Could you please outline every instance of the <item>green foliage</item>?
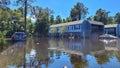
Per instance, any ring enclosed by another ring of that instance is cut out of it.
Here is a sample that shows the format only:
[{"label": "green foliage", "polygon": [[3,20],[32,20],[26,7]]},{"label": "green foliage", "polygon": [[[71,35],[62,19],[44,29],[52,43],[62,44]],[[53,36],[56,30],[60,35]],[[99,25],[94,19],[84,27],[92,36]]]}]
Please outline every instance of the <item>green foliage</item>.
[{"label": "green foliage", "polygon": [[70,16],[72,19],[72,21],[84,19],[85,17],[88,12],[88,8],[85,7],[83,3],[78,2],[71,10],[70,12]]},{"label": "green foliage", "polygon": [[120,25],[120,12],[119,12],[118,13],[117,12],[115,16],[114,19],[115,17],[115,22],[119,23]]},{"label": "green foliage", "polygon": [[0,38],[5,38],[7,31],[0,31]]},{"label": "green foliage", "polygon": [[[40,7],[37,6],[33,8],[37,9],[33,12],[35,14],[37,18],[37,22],[35,24],[35,28],[34,33],[41,36],[47,36],[48,32],[49,24],[54,22],[54,20],[50,19],[52,20],[49,19],[52,13],[52,10],[51,10],[47,8],[44,9]],[[37,13],[37,11],[38,11],[38,12]],[[50,21],[51,21],[51,22],[50,23]]]},{"label": "green foliage", "polygon": [[59,15],[56,17],[55,24],[59,24],[62,23],[62,20],[60,15]]},{"label": "green foliage", "polygon": [[95,15],[94,18],[95,21],[99,21],[104,23],[106,25],[107,24],[108,14],[111,12],[101,9],[101,8],[97,10]]},{"label": "green foliage", "polygon": [[71,22],[73,20],[69,17],[67,17],[66,20],[66,22]]},{"label": "green foliage", "polygon": [[65,23],[66,21],[67,20],[63,19],[62,23]]},{"label": "green foliage", "polygon": [[115,24],[114,21],[113,17],[111,16],[109,16],[107,20],[107,23],[105,24]]},{"label": "green foliage", "polygon": [[28,19],[27,22],[27,29],[26,30],[28,35],[30,35],[34,34],[34,30],[35,26],[36,25],[32,24],[30,19]]},{"label": "green foliage", "polygon": [[93,17],[91,16],[86,19],[92,21],[93,19]]},{"label": "green foliage", "polygon": [[14,30],[11,32],[22,31],[24,31],[23,27],[24,29],[24,20],[23,15],[21,9],[17,9],[19,10],[12,10],[12,20],[11,18],[12,23],[11,21],[12,25],[10,26],[12,26],[12,30]]},{"label": "green foliage", "polygon": [[54,17],[55,16],[51,15],[49,21],[50,25],[54,24]]}]

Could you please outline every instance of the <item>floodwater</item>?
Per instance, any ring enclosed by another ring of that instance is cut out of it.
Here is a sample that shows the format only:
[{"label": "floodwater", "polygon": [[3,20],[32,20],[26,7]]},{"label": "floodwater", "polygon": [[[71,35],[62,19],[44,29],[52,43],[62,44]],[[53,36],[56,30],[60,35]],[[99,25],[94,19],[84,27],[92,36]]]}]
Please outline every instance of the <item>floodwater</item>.
[{"label": "floodwater", "polygon": [[65,66],[67,66],[67,68],[120,68],[120,41],[119,39],[115,40],[107,40],[89,39],[52,39],[44,38],[46,39],[40,38],[30,38],[26,41],[13,42],[4,40],[0,41],[0,68],[62,68]]}]

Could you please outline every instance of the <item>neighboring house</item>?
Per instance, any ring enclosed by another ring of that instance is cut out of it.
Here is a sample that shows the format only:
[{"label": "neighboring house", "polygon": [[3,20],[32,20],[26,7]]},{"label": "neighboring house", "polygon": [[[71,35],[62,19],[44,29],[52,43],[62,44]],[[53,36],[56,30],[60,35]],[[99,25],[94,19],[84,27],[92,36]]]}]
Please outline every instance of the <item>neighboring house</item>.
[{"label": "neighboring house", "polygon": [[116,32],[117,28],[117,24],[108,24],[110,25],[105,25],[105,30],[104,28],[105,33],[110,34],[116,36],[117,32],[116,34],[117,30]]},{"label": "neighboring house", "polygon": [[120,36],[120,24],[117,24],[116,34],[119,38]]},{"label": "neighboring house", "polygon": [[105,25],[104,31],[105,33],[110,34],[115,36],[120,37],[120,24],[108,24],[110,25]]},{"label": "neighboring house", "polygon": [[64,23],[52,25],[49,27],[49,36],[53,36],[60,37],[58,36],[67,37],[71,36],[78,37],[91,37],[89,36],[93,33],[103,33],[104,31],[104,24],[101,22],[92,21],[82,20],[78,20],[80,21],[76,21]]}]

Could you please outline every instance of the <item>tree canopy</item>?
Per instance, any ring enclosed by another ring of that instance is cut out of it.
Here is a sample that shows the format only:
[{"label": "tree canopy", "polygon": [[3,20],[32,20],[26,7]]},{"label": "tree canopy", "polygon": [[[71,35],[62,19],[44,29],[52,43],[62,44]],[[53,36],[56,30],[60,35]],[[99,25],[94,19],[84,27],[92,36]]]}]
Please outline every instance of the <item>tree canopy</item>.
[{"label": "tree canopy", "polygon": [[118,13],[117,12],[115,16],[114,19],[115,17],[115,22],[119,23],[120,25],[120,12],[119,12]]},{"label": "tree canopy", "polygon": [[108,14],[111,12],[104,10],[100,8],[100,9],[97,10],[95,15],[94,18],[95,21],[99,21],[104,23],[106,26],[107,22]]},{"label": "tree canopy", "polygon": [[84,6],[84,4],[79,2],[75,5],[74,6],[71,10],[70,12],[70,16],[72,19],[72,21],[84,19],[86,15],[88,12],[88,8]]}]

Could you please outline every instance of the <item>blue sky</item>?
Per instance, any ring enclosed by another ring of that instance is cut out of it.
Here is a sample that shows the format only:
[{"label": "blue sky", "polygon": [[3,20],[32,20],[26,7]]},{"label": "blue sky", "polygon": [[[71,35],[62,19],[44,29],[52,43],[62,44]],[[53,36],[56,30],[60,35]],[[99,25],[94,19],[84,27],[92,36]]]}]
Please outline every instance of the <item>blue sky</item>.
[{"label": "blue sky", "polygon": [[110,14],[108,15],[113,16],[118,12],[120,12],[120,0],[35,0],[37,1],[32,4],[45,8],[47,7],[53,10],[54,11],[54,15],[56,16],[59,15],[63,18],[65,18],[69,16],[70,14],[71,7],[72,9],[73,7],[77,2],[81,2],[88,8],[89,14],[88,13],[87,18],[89,16],[93,16],[95,14],[96,10],[98,10],[100,8],[104,9],[111,12],[110,13]]}]

